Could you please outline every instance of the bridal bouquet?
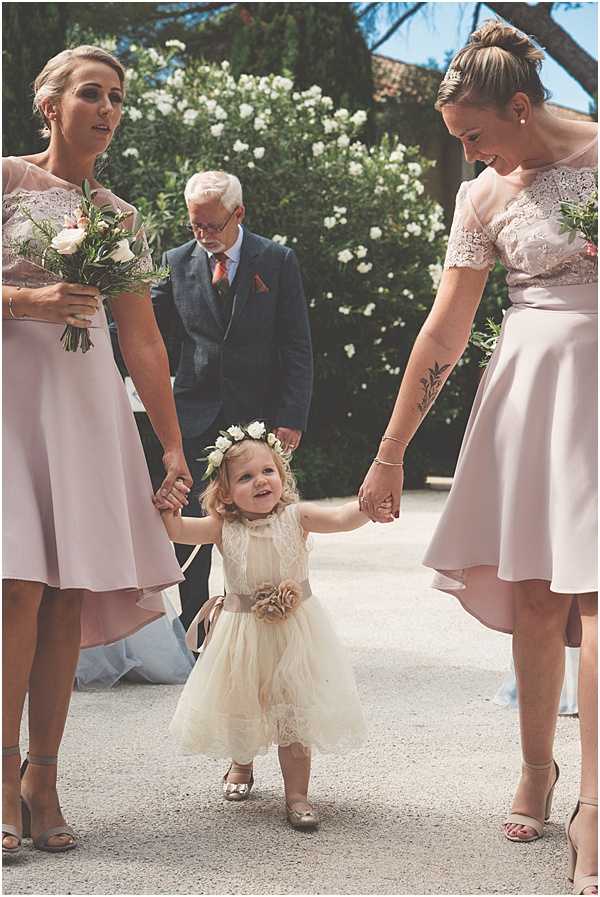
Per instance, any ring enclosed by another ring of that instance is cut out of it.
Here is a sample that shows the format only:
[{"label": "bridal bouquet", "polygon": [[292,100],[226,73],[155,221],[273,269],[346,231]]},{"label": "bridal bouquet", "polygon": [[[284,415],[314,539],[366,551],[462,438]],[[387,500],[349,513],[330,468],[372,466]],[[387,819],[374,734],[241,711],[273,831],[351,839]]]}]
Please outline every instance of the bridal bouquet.
[{"label": "bridal bouquet", "polygon": [[[115,209],[109,205],[95,205],[93,199],[95,192],[91,189],[88,181],[84,180],[82,186],[82,201],[72,219],[66,215],[63,229],[58,230],[52,220],[35,220],[26,209],[21,209],[32,224],[34,235],[18,245],[17,254],[56,276],[60,281],[97,286],[104,301],[126,292],[141,293],[146,285],[168,275],[168,268],[152,268],[148,258],[148,250],[140,231],[135,235],[123,225],[133,213]],[[88,351],[93,345],[87,329],[67,325],[60,338],[66,351]]]},{"label": "bridal bouquet", "polygon": [[560,216],[561,225],[560,233],[569,233],[569,242],[573,241],[578,235],[583,237],[586,241],[585,252],[588,256],[597,257],[598,250],[598,182],[596,177],[596,189],[587,202],[579,203],[561,202],[560,207],[561,211]]}]

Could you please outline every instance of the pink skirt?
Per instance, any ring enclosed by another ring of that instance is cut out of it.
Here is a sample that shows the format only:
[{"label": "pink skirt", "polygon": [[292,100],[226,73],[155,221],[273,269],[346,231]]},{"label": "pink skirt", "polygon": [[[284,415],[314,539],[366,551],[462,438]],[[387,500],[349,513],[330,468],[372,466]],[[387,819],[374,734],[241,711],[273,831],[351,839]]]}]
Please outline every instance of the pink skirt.
[{"label": "pink skirt", "polygon": [[[597,590],[597,339],[596,284],[541,289],[529,288],[510,295],[514,306],[506,313],[499,342],[482,380],[470,416],[448,500],[423,563],[437,570],[433,586],[456,596],[466,610],[487,626],[506,633],[513,632],[516,595],[515,582],[532,579],[546,581],[559,601]],[[573,647],[581,643],[581,627],[577,602],[572,600],[565,642]]]},{"label": "pink skirt", "polygon": [[60,342],[62,325],[28,320],[3,322],[3,396],[4,418],[3,455],[3,578],[40,582],[54,588],[84,590],[81,647],[110,643],[132,633],[163,614],[161,590],[184,579],[160,517],[151,500],[153,492],[138,432],[123,384],[113,357],[104,311],[98,312],[98,326],[89,329],[94,346],[87,354],[65,352]]}]

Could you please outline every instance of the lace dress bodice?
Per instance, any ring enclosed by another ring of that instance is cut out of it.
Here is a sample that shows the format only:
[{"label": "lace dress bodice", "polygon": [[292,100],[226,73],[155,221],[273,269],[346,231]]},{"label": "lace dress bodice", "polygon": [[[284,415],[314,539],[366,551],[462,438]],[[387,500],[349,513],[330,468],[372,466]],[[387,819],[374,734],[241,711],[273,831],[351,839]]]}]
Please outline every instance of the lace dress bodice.
[{"label": "lace dress bodice", "polygon": [[[63,228],[66,216],[70,220],[81,203],[81,189],[21,158],[8,157],[3,159],[3,187],[2,210],[3,236],[2,242],[3,264],[3,283],[36,288],[58,281],[55,276],[27,260],[20,258],[15,250],[18,244],[27,239],[35,239],[37,233],[27,215],[27,211],[35,220],[50,220],[59,230]],[[132,218],[125,221],[125,225],[135,231],[140,226],[136,223],[137,213],[135,208],[105,188],[99,188],[96,193],[97,203],[110,204],[116,209],[133,212]],[[151,268],[151,260],[148,252],[147,266]]]},{"label": "lace dress bodice", "polygon": [[597,259],[584,253],[585,241],[581,235],[570,241],[569,234],[560,233],[560,202],[586,202],[596,188],[597,156],[597,137],[593,142],[566,158],[552,165],[518,171],[502,177],[489,167],[475,179],[462,184],[457,194],[455,211],[444,267],[492,268],[497,258],[507,270],[507,283],[510,288],[536,287],[551,288],[561,285],[589,284],[597,282]]},{"label": "lace dress bodice", "polygon": [[308,576],[308,552],[310,547],[307,543],[299,520],[297,503],[285,507],[282,511],[257,520],[225,521],[223,525],[221,550],[223,557],[226,593],[248,594],[266,582],[278,585],[283,579],[292,579],[301,584]]}]

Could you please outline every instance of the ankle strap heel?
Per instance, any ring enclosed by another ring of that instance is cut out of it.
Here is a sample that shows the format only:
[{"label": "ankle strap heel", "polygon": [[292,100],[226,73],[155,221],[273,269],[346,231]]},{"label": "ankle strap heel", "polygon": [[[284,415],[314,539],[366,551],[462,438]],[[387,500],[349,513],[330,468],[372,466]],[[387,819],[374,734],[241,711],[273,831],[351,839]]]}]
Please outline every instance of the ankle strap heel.
[{"label": "ankle strap heel", "polygon": [[20,746],[15,744],[14,746],[2,747],[2,754],[3,758],[18,755],[20,754]]},{"label": "ankle strap heel", "polygon": [[[22,844],[22,829],[14,825],[6,823],[2,823],[2,852],[3,856],[15,855],[20,852]],[[20,755],[20,747],[17,743],[17,745],[2,747],[2,757],[6,758]],[[4,842],[5,838],[13,838],[16,843],[12,846],[7,846]]]},{"label": "ankle strap heel", "polygon": [[[555,771],[555,778],[546,796],[543,820],[524,814],[512,812],[506,819],[503,826],[505,836],[508,840],[519,843],[525,843],[539,839],[543,836],[544,826],[549,820],[551,811],[555,787],[558,781],[560,772],[558,765],[554,759],[545,764],[533,764],[523,759],[522,764],[523,768],[542,771],[548,770],[554,767]],[[525,826],[533,830],[534,834],[527,837],[521,837],[508,831],[506,827],[510,825]]]}]

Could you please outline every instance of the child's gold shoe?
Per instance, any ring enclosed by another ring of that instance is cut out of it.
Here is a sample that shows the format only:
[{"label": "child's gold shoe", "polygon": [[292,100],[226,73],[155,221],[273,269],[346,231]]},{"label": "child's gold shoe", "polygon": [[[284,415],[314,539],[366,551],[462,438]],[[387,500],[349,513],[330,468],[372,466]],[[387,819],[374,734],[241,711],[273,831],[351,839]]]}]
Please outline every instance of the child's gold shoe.
[{"label": "child's gold shoe", "polygon": [[286,803],[287,819],[290,825],[296,829],[307,830],[313,830],[317,828],[319,824],[319,817],[315,808],[308,803],[309,809],[298,810]]}]

